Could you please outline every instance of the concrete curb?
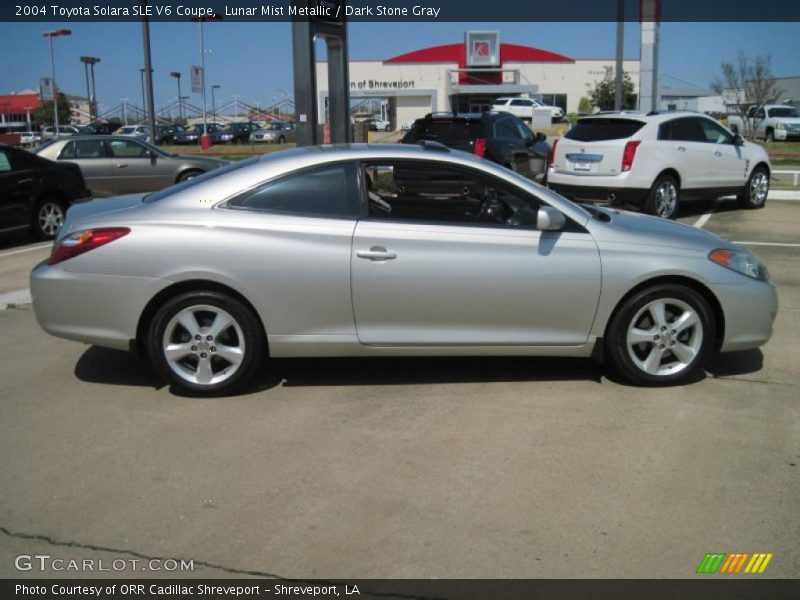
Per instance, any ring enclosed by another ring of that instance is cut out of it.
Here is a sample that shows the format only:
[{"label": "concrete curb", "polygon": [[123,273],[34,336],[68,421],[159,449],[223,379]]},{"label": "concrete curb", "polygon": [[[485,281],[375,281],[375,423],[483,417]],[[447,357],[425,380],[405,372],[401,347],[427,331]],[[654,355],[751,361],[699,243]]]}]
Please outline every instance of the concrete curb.
[{"label": "concrete curb", "polygon": [[9,305],[23,305],[32,303],[32,300],[29,289],[23,289],[10,292],[4,294],[0,294],[0,311],[7,309]]}]

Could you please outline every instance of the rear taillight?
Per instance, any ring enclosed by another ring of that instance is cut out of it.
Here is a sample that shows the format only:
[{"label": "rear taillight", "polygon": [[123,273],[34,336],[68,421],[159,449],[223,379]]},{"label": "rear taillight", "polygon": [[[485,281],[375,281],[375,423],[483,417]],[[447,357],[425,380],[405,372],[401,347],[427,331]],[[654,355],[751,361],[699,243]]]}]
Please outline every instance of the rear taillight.
[{"label": "rear taillight", "polygon": [[126,235],[131,231],[126,227],[113,227],[111,228],[105,228],[89,229],[73,233],[66,236],[59,241],[54,248],[48,261],[48,265],[54,265],[109,243]]},{"label": "rear taillight", "polygon": [[630,141],[626,143],[624,149],[622,159],[621,172],[629,171],[631,169],[638,147],[642,141]]},{"label": "rear taillight", "polygon": [[559,140],[557,139],[553,141],[548,159],[548,168],[554,166],[557,145]]},{"label": "rear taillight", "polygon": [[474,143],[474,154],[480,157],[484,157],[486,150],[486,138],[477,138]]}]

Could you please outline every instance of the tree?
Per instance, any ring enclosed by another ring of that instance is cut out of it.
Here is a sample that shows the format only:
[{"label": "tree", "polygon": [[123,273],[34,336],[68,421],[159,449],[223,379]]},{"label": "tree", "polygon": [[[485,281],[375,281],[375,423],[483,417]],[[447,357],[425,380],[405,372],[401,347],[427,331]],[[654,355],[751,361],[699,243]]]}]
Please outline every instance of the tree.
[{"label": "tree", "polygon": [[585,96],[582,96],[579,101],[578,108],[578,112],[583,113],[592,113],[594,109],[594,106],[589,98]]},{"label": "tree", "polygon": [[[54,125],[53,101],[46,101],[39,106],[33,114],[34,123],[39,127],[44,127]],[[57,96],[59,123],[60,126],[69,124],[71,119],[71,113],[70,102],[63,93],[59,92]]]},{"label": "tree", "polygon": [[[601,110],[605,111],[614,110],[615,106],[615,77],[614,68],[606,65],[603,80],[594,82],[594,88],[589,90],[589,96],[593,105]],[[629,110],[636,108],[637,95],[634,92],[634,87],[629,72],[623,72],[623,79],[622,83],[623,99],[622,108]]]},{"label": "tree", "polygon": [[721,76],[711,79],[711,87],[718,94],[722,95],[728,107],[743,120],[744,135],[750,139],[753,135],[752,124],[747,117],[748,109],[752,106],[761,106],[775,102],[781,94],[781,90],[777,86],[771,67],[771,55],[759,55],[751,59],[741,49],[738,54],[736,63],[724,61],[721,65]]}]

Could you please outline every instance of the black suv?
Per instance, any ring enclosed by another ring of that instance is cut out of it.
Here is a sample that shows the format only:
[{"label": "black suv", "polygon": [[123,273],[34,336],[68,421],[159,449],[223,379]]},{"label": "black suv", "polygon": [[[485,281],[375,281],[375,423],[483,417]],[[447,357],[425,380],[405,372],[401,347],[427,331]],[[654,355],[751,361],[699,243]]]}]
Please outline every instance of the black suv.
[{"label": "black suv", "polygon": [[435,141],[449,147],[478,155],[538,181],[544,180],[550,148],[545,135],[540,133],[534,134],[520,118],[507,113],[490,113],[481,114],[455,113],[431,113],[420,119],[416,120],[410,130],[401,138],[401,143],[413,144],[422,141]]}]

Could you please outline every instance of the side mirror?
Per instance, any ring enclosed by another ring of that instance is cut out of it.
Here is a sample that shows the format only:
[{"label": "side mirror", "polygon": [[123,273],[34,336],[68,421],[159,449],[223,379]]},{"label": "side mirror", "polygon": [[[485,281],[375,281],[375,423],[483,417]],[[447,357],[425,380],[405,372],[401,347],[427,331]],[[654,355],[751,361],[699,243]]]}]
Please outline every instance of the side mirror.
[{"label": "side mirror", "polygon": [[563,214],[558,210],[549,206],[543,206],[538,209],[536,228],[540,231],[557,231],[564,228],[566,220]]},{"label": "side mirror", "polygon": [[743,146],[744,144],[744,140],[742,136],[741,135],[737,133],[734,137],[734,145],[737,146]]},{"label": "side mirror", "polygon": [[547,137],[544,133],[540,132],[537,132],[535,138],[537,142],[546,141]]}]

